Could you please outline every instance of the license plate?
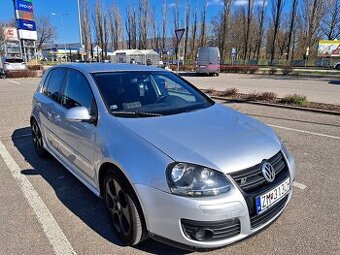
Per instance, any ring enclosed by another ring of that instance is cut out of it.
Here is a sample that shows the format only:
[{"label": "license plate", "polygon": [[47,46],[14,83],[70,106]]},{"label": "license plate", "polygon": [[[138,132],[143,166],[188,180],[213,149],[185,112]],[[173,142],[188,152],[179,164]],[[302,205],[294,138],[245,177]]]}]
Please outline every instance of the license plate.
[{"label": "license plate", "polygon": [[256,208],[257,214],[261,214],[280,200],[289,192],[290,188],[290,180],[288,177],[286,180],[276,187],[269,191],[257,197],[256,198]]},{"label": "license plate", "polygon": [[201,68],[205,68],[207,66],[198,66]]}]

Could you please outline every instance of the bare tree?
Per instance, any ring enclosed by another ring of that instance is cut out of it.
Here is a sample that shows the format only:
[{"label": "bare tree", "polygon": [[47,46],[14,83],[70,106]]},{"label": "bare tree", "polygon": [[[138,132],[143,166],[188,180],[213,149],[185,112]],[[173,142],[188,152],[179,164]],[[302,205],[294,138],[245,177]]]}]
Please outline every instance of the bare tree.
[{"label": "bare tree", "polygon": [[148,48],[147,41],[150,23],[149,15],[150,11],[150,4],[149,0],[139,0],[139,49],[146,49]]},{"label": "bare tree", "polygon": [[127,14],[127,19],[125,23],[127,35],[128,37],[128,48],[131,49],[136,49],[137,47],[137,17],[135,5],[133,3],[132,7],[131,5],[128,6],[126,10]]},{"label": "bare tree", "polygon": [[117,5],[113,4],[112,4],[110,9],[109,10],[111,17],[109,17],[109,22],[111,41],[111,45],[113,49],[117,50],[121,48],[119,44],[123,44],[123,37],[122,39],[123,29],[122,20],[121,16],[120,11]]},{"label": "bare tree", "polygon": [[162,5],[162,48],[163,50],[166,46],[167,30],[167,22],[168,24],[167,15],[167,5],[166,0],[163,0]]},{"label": "bare tree", "polygon": [[81,18],[82,32],[82,36],[85,50],[86,58],[87,59],[89,59],[91,47],[92,39],[92,34],[90,20],[90,9],[88,0],[84,0],[80,2],[81,6],[80,5],[81,13]]},{"label": "bare tree", "polygon": [[[155,18],[153,18],[151,19],[150,20],[152,33],[150,34],[152,35],[151,42],[151,48],[156,49],[160,48],[159,47],[159,40],[158,27]],[[154,5],[152,8],[151,15],[151,17],[157,17],[156,16],[156,10]]]},{"label": "bare tree", "polygon": [[207,5],[207,0],[204,0],[203,5],[203,9],[201,15],[201,21],[200,38],[200,47],[202,47],[206,45],[206,21]]},{"label": "bare tree", "polygon": [[189,37],[190,19],[190,1],[188,0],[186,2],[185,13],[186,11],[185,18],[185,31],[184,54],[184,59],[186,59],[188,54],[188,47]]},{"label": "bare tree", "polygon": [[283,7],[283,0],[273,0],[272,8],[273,22],[273,31],[272,42],[270,52],[270,63],[273,64],[273,61],[275,57],[275,52],[276,40],[278,32],[280,28],[280,24],[282,11]]},{"label": "bare tree", "polygon": [[256,56],[257,63],[258,62],[260,55],[260,53],[262,45],[262,41],[264,28],[265,14],[267,2],[268,1],[264,0],[262,3],[261,10],[260,8],[259,23],[258,40]]},{"label": "bare tree", "polygon": [[305,55],[306,49],[309,48],[312,52],[313,55],[316,51],[313,51],[313,48],[317,43],[320,38],[320,31],[321,33],[320,24],[322,19],[325,14],[324,5],[324,0],[303,0],[303,21],[304,21],[302,30],[303,36],[300,40],[300,49],[302,50],[302,54]]},{"label": "bare tree", "polygon": [[195,5],[195,9],[193,15],[192,32],[192,43],[191,50],[194,57],[196,56],[196,41],[197,35],[198,21],[197,14],[198,10],[197,6],[198,8],[197,0],[196,0]]},{"label": "bare tree", "polygon": [[99,1],[101,0],[96,0],[95,3],[95,11],[92,17],[96,34],[96,44],[102,49],[101,53],[101,57],[99,58],[99,52],[97,52],[97,60],[101,59],[102,61],[104,58],[104,50],[105,46],[104,45],[104,20],[103,7],[101,2]]},{"label": "bare tree", "polygon": [[322,19],[321,29],[323,33],[327,38],[329,40],[339,39],[340,37],[340,0],[326,0],[326,14],[323,20]]},{"label": "bare tree", "polygon": [[287,51],[286,60],[288,60],[290,56],[294,55],[292,54],[291,53],[291,47],[293,35],[294,30],[295,32],[295,27],[296,17],[298,6],[298,0],[292,0],[292,5],[290,15],[289,33],[288,34]]},{"label": "bare tree", "polygon": [[248,47],[250,35],[250,30],[252,19],[252,18],[253,0],[248,0],[247,3],[247,10],[246,17],[244,25],[244,53],[243,60],[245,61],[247,58],[248,51]]},{"label": "bare tree", "polygon": [[55,27],[51,24],[50,17],[48,16],[41,16],[36,18],[36,24],[38,40],[37,41],[37,49],[40,50],[41,50],[44,43],[53,42],[56,36],[56,31]]},{"label": "bare tree", "polygon": [[221,31],[221,37],[220,35],[221,40],[221,44],[220,48],[222,60],[224,60],[226,56],[226,45],[228,37],[228,33],[230,16],[231,9],[233,2],[233,0],[224,0],[224,7],[222,17],[223,15],[222,21],[223,19]]}]

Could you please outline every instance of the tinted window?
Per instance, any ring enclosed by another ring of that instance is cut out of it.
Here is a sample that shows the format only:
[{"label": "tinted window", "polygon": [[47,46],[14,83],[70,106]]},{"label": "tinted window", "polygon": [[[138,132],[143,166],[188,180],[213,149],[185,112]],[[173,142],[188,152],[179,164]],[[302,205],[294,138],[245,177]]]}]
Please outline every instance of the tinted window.
[{"label": "tinted window", "polygon": [[[173,114],[202,109],[210,106],[214,103],[191,86],[191,85],[174,74],[169,72],[115,72],[113,73],[103,73],[93,74],[94,77],[107,105],[110,109],[112,113],[121,116],[125,112],[153,113],[162,115]],[[126,115],[132,116],[131,113]]]},{"label": "tinted window", "polygon": [[22,63],[25,61],[22,59],[8,59],[7,57],[6,62],[9,63]]},{"label": "tinted window", "polygon": [[67,79],[66,83],[65,90],[62,97],[62,105],[69,109],[70,108],[84,106],[82,107],[86,107],[91,115],[96,115],[96,107],[94,98],[90,87],[86,79],[81,73],[77,71],[71,70]]},{"label": "tinted window", "polygon": [[47,87],[44,91],[45,94],[54,100],[58,102],[60,102],[59,99],[59,94],[65,75],[66,71],[63,69],[59,68],[52,71],[48,78]]}]

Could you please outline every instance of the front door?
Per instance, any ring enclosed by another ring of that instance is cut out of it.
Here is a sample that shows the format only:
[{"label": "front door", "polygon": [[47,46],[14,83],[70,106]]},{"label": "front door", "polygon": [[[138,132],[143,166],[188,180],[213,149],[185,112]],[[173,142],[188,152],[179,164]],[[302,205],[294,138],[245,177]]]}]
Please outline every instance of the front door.
[{"label": "front door", "polygon": [[94,124],[83,122],[72,122],[65,119],[66,110],[76,107],[82,106],[87,108],[91,116],[97,116],[97,109],[94,97],[89,84],[85,76],[79,72],[71,69],[66,79],[65,86],[61,98],[61,105],[64,109],[61,118],[60,127],[61,139],[63,144],[62,153],[67,161],[74,166],[85,175],[93,181],[95,180],[94,159],[94,146],[96,139],[96,125]]}]

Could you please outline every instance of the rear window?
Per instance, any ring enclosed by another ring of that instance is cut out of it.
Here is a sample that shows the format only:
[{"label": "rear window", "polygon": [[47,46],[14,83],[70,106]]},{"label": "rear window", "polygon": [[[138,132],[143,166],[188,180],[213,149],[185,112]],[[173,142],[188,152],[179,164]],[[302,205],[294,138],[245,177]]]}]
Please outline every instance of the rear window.
[{"label": "rear window", "polygon": [[63,83],[64,78],[66,73],[66,70],[62,68],[59,68],[52,71],[48,78],[48,81],[44,90],[44,94],[46,95],[57,102],[60,102],[60,97],[59,95],[61,87]]},{"label": "rear window", "polygon": [[22,63],[25,61],[22,59],[6,59],[6,62],[9,63]]}]

